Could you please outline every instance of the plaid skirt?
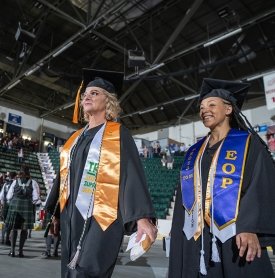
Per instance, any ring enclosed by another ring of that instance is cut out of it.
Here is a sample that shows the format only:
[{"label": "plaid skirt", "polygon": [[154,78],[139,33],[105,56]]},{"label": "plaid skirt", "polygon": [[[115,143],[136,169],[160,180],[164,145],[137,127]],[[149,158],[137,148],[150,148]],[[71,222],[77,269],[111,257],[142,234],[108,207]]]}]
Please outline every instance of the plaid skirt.
[{"label": "plaid skirt", "polygon": [[34,217],[32,200],[30,199],[21,199],[17,197],[14,197],[10,202],[8,211],[5,223],[6,227],[10,228],[11,229],[32,229],[33,227],[34,221]]},{"label": "plaid skirt", "polygon": [[7,215],[9,207],[9,204],[5,203],[3,206],[3,212],[2,210],[3,216],[3,220],[5,223]]}]

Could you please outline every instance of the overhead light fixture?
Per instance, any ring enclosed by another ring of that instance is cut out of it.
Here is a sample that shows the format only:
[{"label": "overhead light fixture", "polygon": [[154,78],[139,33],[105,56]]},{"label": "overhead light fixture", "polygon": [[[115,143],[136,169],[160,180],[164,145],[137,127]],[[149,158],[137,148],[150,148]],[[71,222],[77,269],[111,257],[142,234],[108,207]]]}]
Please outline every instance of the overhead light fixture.
[{"label": "overhead light fixture", "polygon": [[217,37],[209,41],[202,46],[206,47],[210,46],[212,45],[227,38],[237,34],[241,32],[242,32],[242,28],[237,28],[239,29],[236,29],[228,33],[226,33],[223,35]]},{"label": "overhead light fixture", "polygon": [[197,95],[190,95],[184,98],[184,100],[187,100],[185,101],[190,100],[191,100],[196,98],[200,96],[200,94],[195,94]]},{"label": "overhead light fixture", "polygon": [[128,50],[128,67],[144,67],[146,63],[144,52],[145,51],[139,50]]},{"label": "overhead light fixture", "polygon": [[57,52],[52,55],[52,57],[56,57],[63,52],[72,45],[74,44],[72,41],[70,42],[59,49]]},{"label": "overhead light fixture", "polygon": [[20,83],[21,80],[19,79],[7,87],[7,90],[9,90],[14,87],[19,83]]},{"label": "overhead light fixture", "polygon": [[69,103],[63,106],[60,110],[64,110],[69,108],[75,105],[75,102],[71,103]]},{"label": "overhead light fixture", "polygon": [[265,76],[266,75],[270,74],[274,72],[275,72],[274,68],[273,70],[267,71],[256,75],[245,78],[247,81],[251,81]]},{"label": "overhead light fixture", "polygon": [[26,77],[32,74],[40,68],[40,66],[35,66],[35,67],[30,69],[30,70],[25,73],[25,75]]},{"label": "overhead light fixture", "polygon": [[17,42],[18,41],[26,43],[29,45],[31,45],[34,41],[36,37],[37,36],[33,33],[23,29],[21,26],[21,25],[20,21],[18,24],[18,28],[15,34],[15,38]]},{"label": "overhead light fixture", "polygon": [[148,113],[153,111],[158,110],[158,107],[154,107],[143,111],[141,111],[137,113],[141,115],[142,114]]},{"label": "overhead light fixture", "polygon": [[139,75],[140,76],[146,74],[155,70],[165,65],[163,64],[165,63],[159,63],[161,64],[154,65],[149,68],[145,70],[140,72]]}]

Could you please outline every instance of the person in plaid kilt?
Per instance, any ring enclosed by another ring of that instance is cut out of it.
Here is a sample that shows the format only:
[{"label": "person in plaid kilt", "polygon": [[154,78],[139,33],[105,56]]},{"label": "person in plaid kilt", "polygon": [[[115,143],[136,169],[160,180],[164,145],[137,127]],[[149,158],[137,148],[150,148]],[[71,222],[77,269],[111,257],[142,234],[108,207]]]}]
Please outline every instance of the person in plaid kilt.
[{"label": "person in plaid kilt", "polygon": [[9,208],[6,220],[6,225],[11,231],[11,249],[9,254],[11,257],[15,257],[15,249],[18,231],[18,229],[21,229],[20,237],[19,242],[19,257],[24,257],[23,250],[24,244],[27,238],[28,230],[33,228],[34,219],[33,208],[33,203],[36,203],[39,199],[39,193],[37,189],[36,181],[32,180],[30,176],[29,168],[26,166],[22,166],[17,178],[12,184],[9,190],[7,195],[7,199],[9,203]]},{"label": "person in plaid kilt", "polygon": [[[7,177],[0,194],[0,201],[2,206],[3,212],[3,219],[4,223],[6,222],[6,219],[8,211],[9,205],[7,201],[7,194],[11,185],[16,177],[16,172],[9,172],[11,173],[7,173]],[[11,245],[10,243],[9,234],[10,236],[10,231],[6,226],[5,224],[3,225],[2,230],[2,244]]]}]

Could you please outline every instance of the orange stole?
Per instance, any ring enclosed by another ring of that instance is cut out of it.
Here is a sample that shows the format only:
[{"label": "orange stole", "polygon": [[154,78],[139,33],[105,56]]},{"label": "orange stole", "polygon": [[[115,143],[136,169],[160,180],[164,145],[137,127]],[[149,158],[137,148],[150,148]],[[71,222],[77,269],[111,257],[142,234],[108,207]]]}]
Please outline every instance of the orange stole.
[{"label": "orange stole", "polygon": [[70,150],[73,145],[73,144],[82,131],[84,129],[79,129],[81,130],[76,131],[66,142],[61,152],[60,157],[60,210],[62,211],[65,206],[67,200],[69,196],[70,192],[69,193],[70,188],[68,185],[69,180],[67,179],[69,178],[68,174],[69,169],[68,168],[68,164],[70,157],[69,158],[70,152]]},{"label": "orange stole", "polygon": [[[104,231],[117,219],[117,217],[120,170],[120,124],[115,122],[108,121],[103,135],[100,156],[99,166],[97,175],[95,196],[94,197],[94,203],[93,216]],[[60,207],[62,212],[69,195],[67,183],[66,184],[64,179],[61,183],[60,191],[62,194],[60,197]],[[66,156],[66,151],[68,157],[68,152],[76,138],[81,132],[83,130],[79,130],[71,136],[64,146],[62,152],[63,153],[65,147],[64,157]],[[67,176],[68,170],[66,167],[67,165],[65,157],[62,159],[62,155],[61,153],[60,167],[61,181],[63,177]],[[64,185],[67,190],[62,190]],[[61,190],[65,191],[64,194]]]},{"label": "orange stole", "polygon": [[103,137],[101,151],[96,183],[96,190],[95,194],[94,203],[93,216],[104,231],[117,219],[118,199],[119,190],[120,174],[120,124],[115,122],[107,122]]}]

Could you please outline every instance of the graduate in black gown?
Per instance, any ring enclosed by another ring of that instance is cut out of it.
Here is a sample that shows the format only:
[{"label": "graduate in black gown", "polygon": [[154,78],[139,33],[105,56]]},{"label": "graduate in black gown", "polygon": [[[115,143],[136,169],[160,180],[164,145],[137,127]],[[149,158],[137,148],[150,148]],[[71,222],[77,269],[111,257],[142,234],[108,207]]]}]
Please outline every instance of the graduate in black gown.
[{"label": "graduate in black gown", "polygon": [[[82,96],[81,104],[88,124],[75,138],[69,139],[65,145],[61,154],[61,171],[47,200],[46,209],[52,213],[59,196],[61,194],[60,204],[61,208],[61,242],[62,278],[74,278],[97,278],[111,277],[120,248],[124,234],[129,235],[136,231],[138,232],[137,240],[145,233],[149,239],[151,245],[154,241],[158,232],[155,226],[155,214],[147,187],[144,173],[134,141],[127,129],[115,122],[120,110],[114,90],[120,87],[117,83],[122,81],[121,76],[115,73],[84,70],[84,84],[90,82]],[[81,214],[77,201],[82,192],[86,192],[90,188],[94,188],[93,195],[93,202],[88,202],[93,209],[86,222]],[[90,167],[89,171],[97,170],[94,176],[97,182],[91,182],[93,173],[82,184],[87,160],[93,161],[94,150],[99,149],[98,163],[93,162],[89,165],[98,165],[94,167]],[[62,178],[66,167],[69,168],[69,194],[66,188],[67,195],[64,202],[63,194]],[[71,139],[71,144],[67,166],[64,167],[64,150],[68,149],[68,143]],[[105,180],[116,177],[118,182]],[[81,249],[78,256],[74,257],[80,245]],[[114,218],[106,225],[105,220],[112,217]],[[112,137],[117,132],[119,139]],[[104,134],[99,136],[102,129]],[[105,166],[109,169],[104,172]],[[100,138],[97,143],[95,138]],[[115,204],[114,209],[110,204]],[[58,216],[58,211],[54,214]]]},{"label": "graduate in black gown", "polygon": [[169,263],[169,278],[196,278],[200,277],[223,278],[256,278],[260,277],[273,278],[274,274],[268,255],[266,247],[274,244],[275,234],[275,167],[266,145],[253,130],[240,110],[249,86],[248,84],[211,79],[204,79],[200,93],[200,116],[203,123],[210,131],[208,135],[190,148],[186,155],[181,174],[181,184],[178,188],[171,232],[171,245]]}]

